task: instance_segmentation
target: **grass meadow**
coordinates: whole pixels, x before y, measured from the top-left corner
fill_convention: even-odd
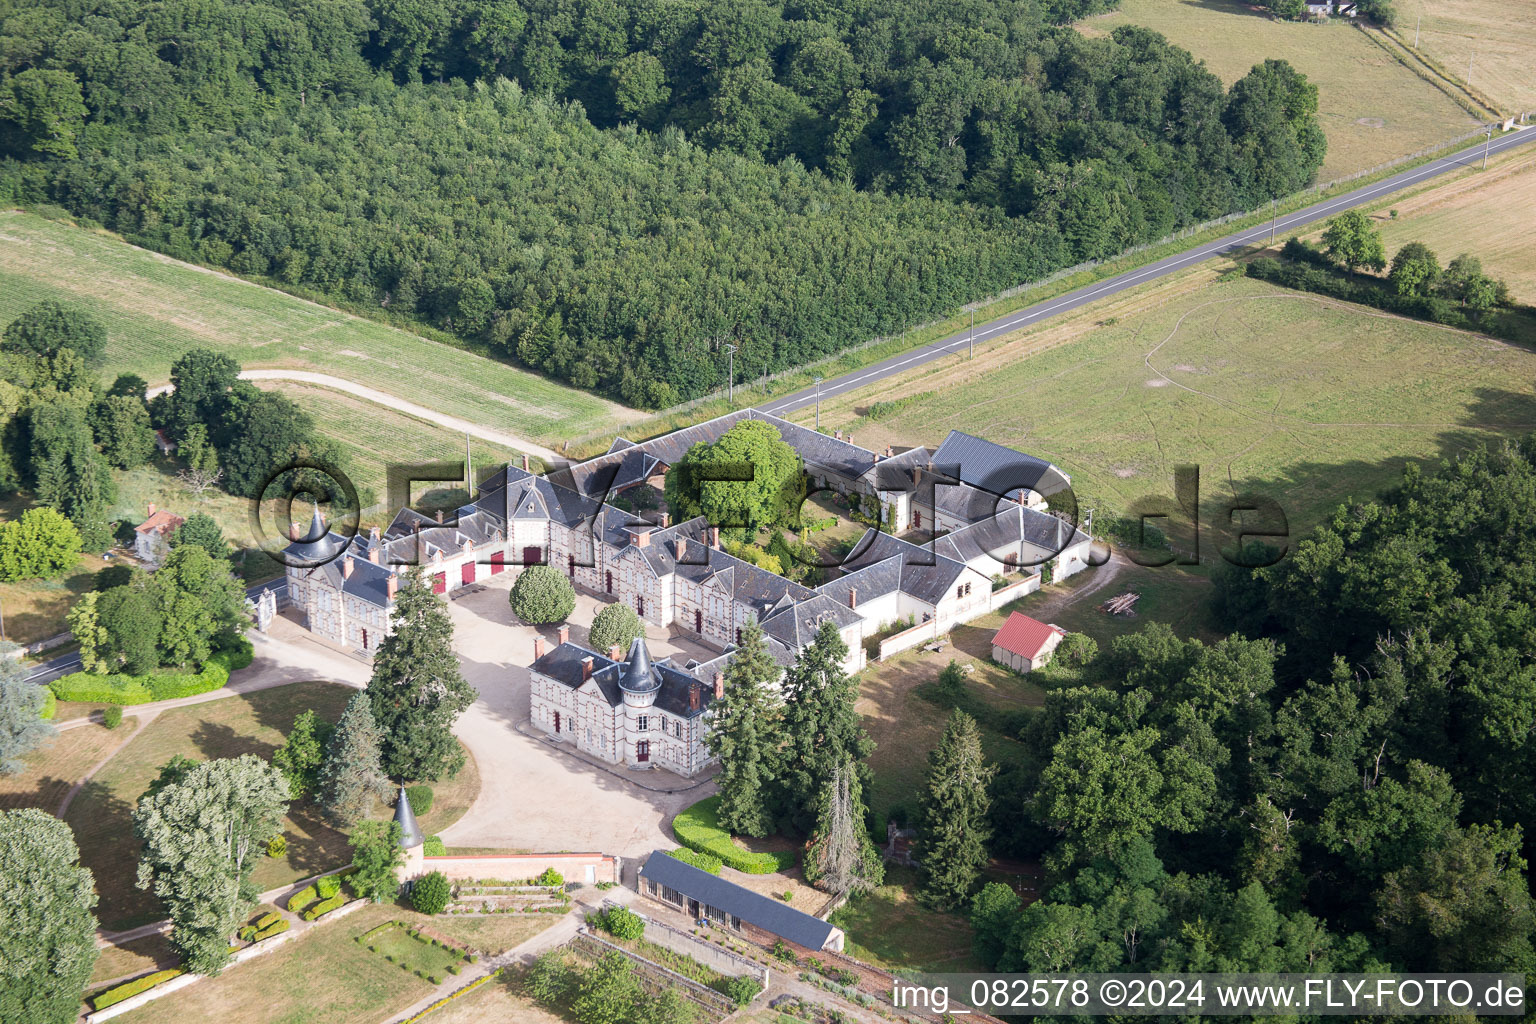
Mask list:
[[[416,403],[538,441],[553,443],[629,417],[623,407],[474,353],[131,246],[116,237],[18,211],[0,212],[0,322],[8,322],[33,303],[49,298],[71,301],[87,308],[108,324],[109,344],[104,377],[131,371],[155,384],[167,381],[170,363],[188,348],[205,347],[230,354],[246,368],[309,369],[356,381]]]
[[[1536,111],[1536,7],[1534,3],[1499,0],[1399,0],[1396,35],[1411,46],[1417,25],[1420,52],[1441,65],[1450,74],[1465,81],[1470,67],[1472,86],[1508,111]]]
[[[1202,61],[1229,86],[1266,58],[1284,58],[1319,88],[1320,121],[1328,139],[1328,154],[1318,176],[1324,182],[1376,166],[1388,160],[1462,134],[1476,125],[1471,116],[1442,92],[1406,69],[1357,29],[1339,20],[1324,24],[1277,21],[1239,0],[1123,0],[1119,10],[1078,23],[1085,34],[1106,34],[1118,25],[1129,24],[1155,29]],[[1413,13],[1400,4],[1401,16],[1410,20]],[[1477,0],[1493,7],[1496,0]]]

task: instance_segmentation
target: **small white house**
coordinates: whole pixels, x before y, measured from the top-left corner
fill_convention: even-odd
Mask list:
[[[1059,626],[1044,623],[1014,611],[993,637],[993,660],[1020,673],[1026,673],[1047,663],[1066,634]]]
[[[181,516],[162,510],[158,510],[152,502],[148,507],[148,518],[135,528],[135,554],[142,561],[151,566],[158,565],[168,555],[170,535],[186,521]]]

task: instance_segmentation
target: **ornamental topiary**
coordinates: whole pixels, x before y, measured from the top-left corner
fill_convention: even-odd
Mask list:
[[[567,618],[574,608],[575,594],[572,584],[566,576],[550,566],[535,565],[524,568],[510,592],[510,602],[513,613],[525,624],[535,625],[559,622]]]
[[[445,910],[451,898],[451,887],[445,875],[440,871],[433,871],[417,880],[411,891],[412,905],[418,912],[429,915],[437,915]]]
[[[427,814],[432,808],[434,796],[434,792],[431,786],[425,785],[414,785],[406,788],[406,795],[413,813],[418,817]]]
[[[645,636],[644,624],[633,609],[621,602],[605,606],[594,618],[589,635],[589,649],[605,653],[615,646],[626,652],[634,640]]]

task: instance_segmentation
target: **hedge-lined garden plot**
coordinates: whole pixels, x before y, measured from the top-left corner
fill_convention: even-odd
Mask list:
[[[435,984],[440,983],[449,976],[459,974],[466,964],[474,962],[478,957],[442,939],[436,938],[396,920],[376,927],[358,937],[358,942],[408,972]]]
[[[494,880],[469,880],[453,885],[453,896],[446,913],[453,914],[535,913],[565,913],[571,905],[571,898],[561,885],[544,885],[535,880],[521,882]]]

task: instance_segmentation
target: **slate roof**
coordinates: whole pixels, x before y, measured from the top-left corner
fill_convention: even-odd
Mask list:
[[[398,791],[394,821],[400,824],[402,834],[399,841],[401,848],[408,850],[424,844],[424,837],[420,829],[406,793],[405,787],[401,785]]]
[[[1049,625],[1018,612],[1013,612],[994,636],[992,645],[1033,660],[1041,654],[1053,636],[1066,636],[1065,631],[1054,625]]]
[[[957,430],[952,430],[932,456],[935,467],[951,472],[958,468],[958,476],[961,481],[998,495],[1011,495],[1020,488],[1028,488],[1046,497],[1066,489],[1071,484],[1067,475],[1047,461]]]
[[[787,646],[800,650],[809,645],[824,622],[832,621],[839,629],[860,621],[860,616],[846,605],[823,593],[817,593],[810,597],[787,606],[761,620],[761,627],[766,634],[781,641]]]
[[[848,574],[896,557],[901,559],[900,590],[928,604],[937,604],[968,568],[963,562],[922,546],[916,545],[871,528],[855,546],[854,555],[844,566],[845,576],[822,586],[821,591],[836,594],[835,587],[846,587],[845,580]]]
[[[782,938],[814,950],[822,949],[838,930],[834,926],[811,915],[685,863],[658,850],[649,857],[640,873],[642,877],[652,880]]]
[[[582,663],[589,656],[593,662],[592,680],[611,708],[623,704],[624,691],[640,693],[655,691],[652,707],[677,717],[692,718],[705,713],[713,697],[713,671],[708,672],[708,680],[672,665],[668,660],[652,661],[643,640],[636,639],[625,660],[616,662],[602,654],[571,642],[562,643],[533,662],[530,668],[574,690],[583,686]],[[696,687],[699,692],[698,706],[694,708],[692,692]]]

